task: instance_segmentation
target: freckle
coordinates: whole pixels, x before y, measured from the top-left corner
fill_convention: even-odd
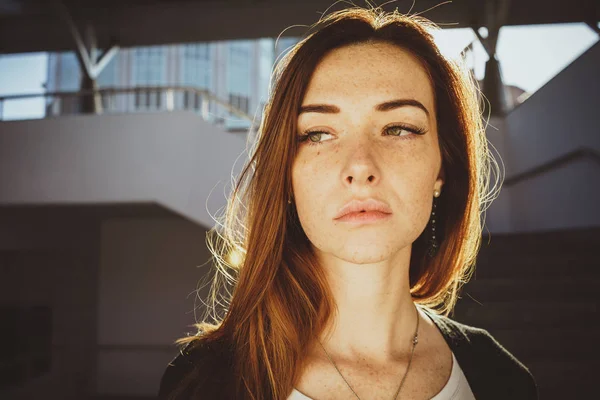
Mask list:
[[[317,152],[317,156],[320,155],[320,152]]]

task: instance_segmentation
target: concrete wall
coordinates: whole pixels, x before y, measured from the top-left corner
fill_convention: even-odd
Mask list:
[[[21,385],[0,392],[0,399],[36,399],[40,398],[65,399],[79,399],[95,385],[96,341],[97,276],[98,272],[100,235],[98,226],[80,221],[50,218],[38,221],[14,220],[9,217],[2,217],[0,223],[0,306],[21,307],[32,307],[41,306],[50,308],[52,315],[52,357],[50,371]]]
[[[507,176],[511,176],[542,164],[583,146],[600,151],[600,80],[599,76],[600,66],[600,42],[598,42],[519,106],[509,113],[506,119],[507,131]]]
[[[178,353],[173,341],[195,330],[189,327],[204,314],[205,306],[195,297],[198,284],[211,271],[210,255],[205,244],[205,229],[182,218],[115,218],[97,222],[51,218],[26,223],[0,217],[0,238],[7,238],[10,232],[15,232],[11,240],[0,240],[0,306],[46,306],[52,308],[52,369],[41,376],[9,390],[0,390],[0,398],[10,400],[49,398],[78,400],[93,395],[103,396],[122,395],[150,397],[156,395],[161,377],[168,362]],[[208,286],[197,292],[203,301],[208,294]]]
[[[98,339],[99,349],[97,369],[97,394],[153,395],[157,393],[160,379],[167,364],[177,354],[172,342],[193,330],[189,326],[195,322],[194,305],[199,306],[198,319],[202,316],[204,309],[201,302],[194,297],[199,280],[210,270],[209,253],[205,245],[205,230],[185,220],[171,219],[146,219],[128,220],[107,220],[102,226],[102,242],[99,281],[98,326]],[[208,287],[199,292],[202,300],[206,299]]]
[[[485,218],[484,235],[487,231],[494,232],[509,232],[512,230],[511,223],[511,192],[509,188],[501,186],[504,175],[506,150],[507,145],[506,126],[505,118],[492,117],[488,122],[486,133],[488,140],[488,147],[494,162],[498,166],[492,168],[488,192],[494,193],[494,199],[486,213]]]
[[[586,148],[600,152],[600,81],[598,72],[600,68],[600,43],[597,43],[522,104],[507,115],[504,121],[492,121],[499,129],[488,128],[488,137],[499,150],[506,169],[506,179],[544,164],[577,149]],[[500,232],[519,232],[600,226],[600,213],[597,206],[600,202],[600,164],[587,157],[511,186],[503,185],[501,195],[488,211],[489,230]]]
[[[510,188],[512,205],[511,225],[514,231],[539,231],[578,228],[600,226],[600,212],[598,208],[600,204],[600,164],[590,159],[581,159],[556,170],[551,174],[544,174],[529,182],[520,183]]]
[[[155,202],[206,227],[214,226],[212,215],[225,204],[225,195],[230,189],[232,168],[237,158],[243,153],[233,173],[237,174],[243,164],[246,146],[246,134],[229,134],[206,122],[192,112],[173,112],[169,113],[144,113],[94,116],[82,115],[39,120],[0,122],[0,205],[81,204],[140,202]]]

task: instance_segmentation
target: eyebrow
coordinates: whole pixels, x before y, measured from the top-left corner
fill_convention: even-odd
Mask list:
[[[377,111],[388,111],[399,108],[406,107],[416,107],[422,110],[429,118],[430,114],[427,108],[420,102],[414,99],[396,99],[394,100],[388,101],[378,104],[373,108]],[[340,113],[339,107],[333,105],[323,104],[312,104],[310,105],[301,106],[299,110],[299,115],[303,113],[316,113],[335,114]]]

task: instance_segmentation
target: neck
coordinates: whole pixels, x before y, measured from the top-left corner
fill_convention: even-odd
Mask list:
[[[378,363],[383,363],[405,359],[410,353],[419,315],[415,308],[410,292],[409,277],[410,246],[390,259],[366,264],[356,264],[328,255],[320,255],[320,263],[324,266],[333,295],[337,310],[318,339],[332,357],[341,360],[368,360]]]

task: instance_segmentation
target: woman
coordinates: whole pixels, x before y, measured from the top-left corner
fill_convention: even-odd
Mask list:
[[[440,54],[428,30],[431,26],[426,20],[374,9],[353,8],[328,15],[279,62],[251,160],[242,173],[229,204],[222,229],[212,231],[220,244],[210,243],[220,275],[234,285],[227,312],[221,321],[198,324],[199,334],[179,341],[187,345],[165,370],[160,389],[161,399],[317,399],[536,399],[537,389],[531,373],[485,330],[460,324],[447,317],[454,307],[460,285],[470,277],[481,238],[480,214],[486,205],[490,160],[475,87],[469,74]],[[239,267],[229,264],[224,256],[234,249],[244,255]],[[213,302],[217,299],[217,281],[213,288]]]

